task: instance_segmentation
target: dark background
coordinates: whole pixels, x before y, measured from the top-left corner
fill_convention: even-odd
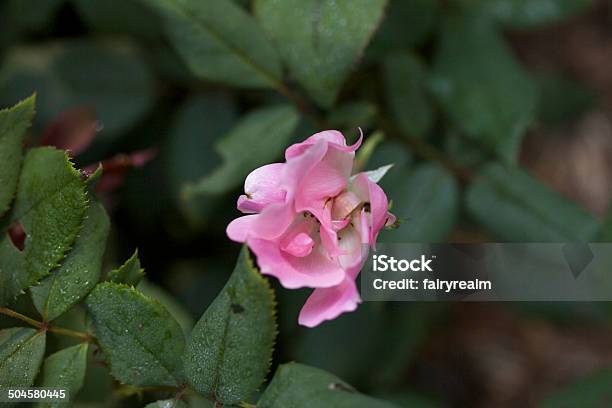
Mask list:
[[[380,28],[342,88],[338,102],[332,109],[317,108],[290,77],[288,83],[300,97],[301,122],[291,139],[297,141],[325,127],[342,129],[352,141],[360,125],[367,136],[380,129],[387,135],[368,162],[368,169],[391,162],[397,164],[382,183],[403,225],[380,238],[400,242],[468,242],[610,240],[612,230],[607,223],[612,189],[612,5],[602,1],[422,0],[392,1]],[[5,0],[0,3],[0,105],[7,106],[37,90],[37,117],[27,142],[32,146],[50,140],[85,139],[92,125],[96,129],[94,142],[74,159],[80,167],[123,154],[154,148],[156,156],[143,166],[128,168],[114,187],[100,193],[113,220],[107,269],[119,264],[137,248],[149,280],[172,296],[190,319],[197,319],[222,287],[232,270],[240,247],[225,237],[225,227],[238,213],[234,206],[241,187],[219,195],[196,194],[186,198],[184,187],[211,173],[222,161],[213,146],[246,113],[267,104],[287,101],[273,91],[240,89],[200,79],[191,73],[165,36],[161,17],[134,0]],[[274,280],[278,301],[279,336],[274,364],[293,360],[330,370],[364,392],[392,399],[406,406],[449,406],[494,407],[536,406],[546,397],[551,405],[585,406],[587,396],[602,393],[601,406],[612,406],[612,376],[604,368],[612,366],[612,308],[608,303],[460,304],[365,303],[355,312],[311,330],[297,326],[297,314],[308,292],[283,290]],[[108,397],[111,385],[102,368],[94,368],[81,395],[83,406],[116,406],[120,397]],[[488,140],[513,131],[517,154],[492,148]],[[489,161],[499,161],[510,173],[496,178],[484,170]],[[469,97],[446,100],[443,90],[454,83]],[[576,222],[590,231],[588,235],[572,230]],[[136,396],[120,400],[127,406],[139,403]],[[526,110],[523,124],[511,113]],[[495,126],[493,137],[477,130]],[[548,14],[547,3],[560,8]],[[248,10],[249,1],[237,1]],[[106,404],[88,402],[102,398]]]

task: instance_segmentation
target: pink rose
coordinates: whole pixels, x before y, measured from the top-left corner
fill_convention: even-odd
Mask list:
[[[378,233],[386,224],[395,222],[395,217],[388,212],[388,201],[384,191],[363,172],[351,177],[355,153],[361,143],[362,138],[352,146],[347,146],[345,138],[340,132],[331,130],[318,133],[300,143],[290,146],[285,153],[286,162],[270,164],[256,169],[247,176],[245,183],[245,194],[238,198],[238,209],[247,215],[234,220],[226,227],[229,238],[238,242],[246,242],[255,255],[261,272],[276,277],[284,287],[290,289],[308,287],[315,289],[300,312],[299,323],[312,328],[326,320],[334,319],[342,313],[355,310],[361,300],[354,282],[367,256],[367,245],[374,247]]]

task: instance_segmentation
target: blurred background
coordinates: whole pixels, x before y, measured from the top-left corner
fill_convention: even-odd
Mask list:
[[[224,79],[223,67],[199,61],[175,43],[160,12],[136,0],[1,0],[0,5],[0,106],[8,106],[36,91],[38,95],[36,120],[27,139],[30,146],[48,144],[70,149],[77,165],[83,168],[103,162],[106,176],[97,187],[114,223],[107,258],[107,270],[123,262],[137,247],[148,278],[144,289],[165,300],[188,328],[202,314],[230,276],[240,247],[225,236],[227,222],[239,215],[234,206],[245,176],[255,167],[281,158],[286,146],[324,128],[340,129],[353,141],[362,127],[368,148],[358,162],[366,170],[390,163],[395,164],[382,183],[402,224],[398,230],[385,232],[381,239],[398,242],[521,242],[608,241],[612,239],[611,207],[612,187],[612,2],[590,0],[390,0],[373,36],[356,52],[335,99],[326,101],[289,71],[277,89]],[[279,337],[274,364],[295,360],[329,370],[367,393],[380,396],[408,407],[612,406],[612,358],[612,306],[607,303],[363,303],[358,310],[311,330],[297,326],[297,314],[309,291],[286,291],[273,280],[278,300]],[[79,399],[83,407],[106,395],[106,406],[132,406],[139,400],[130,390],[121,390],[125,398],[109,397],[113,386],[103,366],[93,367]],[[252,13],[251,1],[235,0],[238,7]],[[65,325],[73,324],[80,316],[64,316]],[[334,64],[334,55],[328,56],[320,64]],[[28,308],[27,296],[21,297],[19,307]]]

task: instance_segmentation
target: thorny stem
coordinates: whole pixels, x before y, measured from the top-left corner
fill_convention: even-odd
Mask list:
[[[86,342],[93,343],[95,339],[88,333],[53,326],[49,326],[49,322],[41,322],[10,309],[4,307],[0,307],[0,313],[8,316],[22,321],[41,330],[47,331],[61,335],[72,337]]]

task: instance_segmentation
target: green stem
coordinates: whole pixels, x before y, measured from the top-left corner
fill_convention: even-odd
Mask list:
[[[89,333],[81,332],[54,326],[49,326],[47,322],[43,322],[36,320],[10,309],[4,307],[0,307],[0,313],[8,316],[22,321],[36,328],[61,335],[72,337],[84,341],[92,343],[94,339]]]
[[[27,323],[37,328],[42,328],[42,322],[40,322],[36,320],[24,315],[10,309],[4,307],[0,307],[0,313]]]

